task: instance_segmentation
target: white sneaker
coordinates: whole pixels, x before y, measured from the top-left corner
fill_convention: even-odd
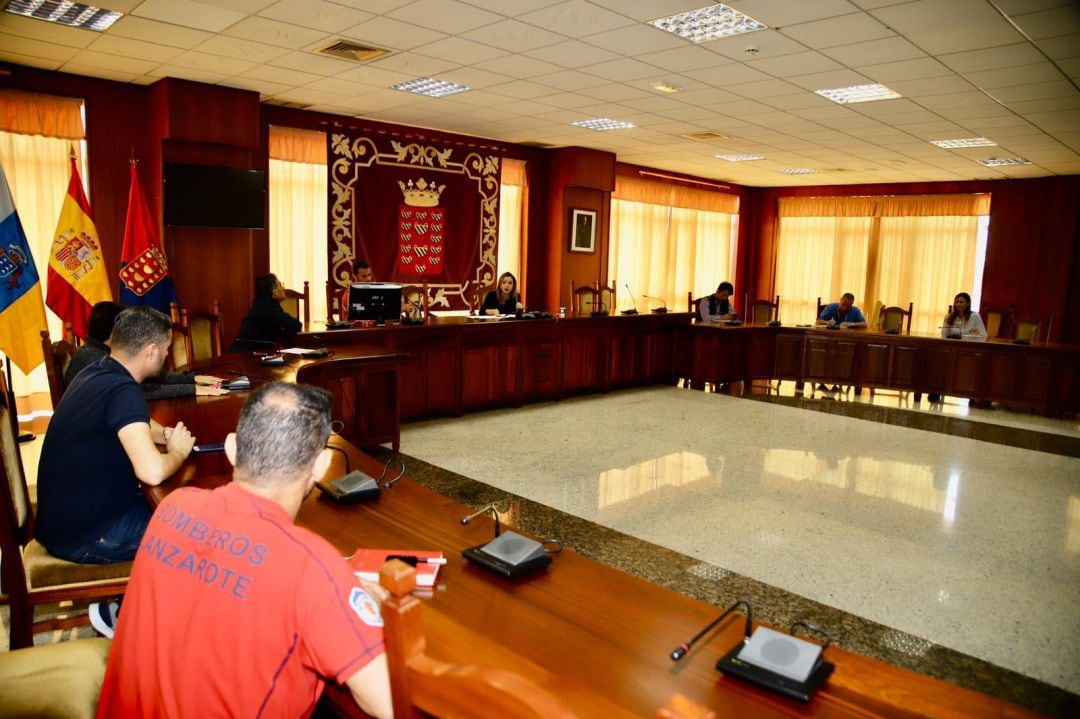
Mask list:
[[[90,622],[93,628],[104,637],[112,639],[114,635],[119,609],[119,601],[111,601],[109,602],[96,602],[90,605],[88,609]]]

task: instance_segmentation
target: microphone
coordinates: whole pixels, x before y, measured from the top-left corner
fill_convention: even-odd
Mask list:
[[[459,522],[463,525],[467,525],[476,517],[489,512],[493,517],[495,521],[495,537],[499,537],[501,529],[498,511],[496,510],[495,503],[493,502],[473,513],[462,518]]]
[[[637,315],[638,313],[636,306],[636,300],[633,295],[628,283],[624,284],[627,291],[631,298],[634,307],[631,309],[621,311],[621,315]]]
[[[661,302],[661,307],[650,310],[654,313],[664,313],[668,312],[668,307],[667,309],[666,302],[661,298],[642,294],[644,298],[654,300]]]
[[[740,598],[687,642],[679,645],[670,654],[671,661],[679,661],[687,654],[692,646],[707,633],[714,628],[740,605],[746,608],[746,619],[744,633],[746,638],[750,637],[752,630],[752,605],[749,599]]]
[[[403,460],[391,457],[386,462],[382,473],[377,481],[382,481],[388,472],[392,463],[397,462],[400,466],[400,470],[397,476],[392,479],[383,482],[382,488],[389,489],[405,475],[405,466]]]

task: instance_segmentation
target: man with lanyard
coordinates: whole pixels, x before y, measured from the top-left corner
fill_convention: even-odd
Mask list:
[[[844,293],[840,301],[826,306],[815,323],[820,326],[845,328],[863,328],[867,327],[867,321],[861,310],[853,304],[855,298],[852,293]]]

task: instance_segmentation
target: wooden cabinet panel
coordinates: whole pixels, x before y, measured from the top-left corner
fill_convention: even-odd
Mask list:
[[[916,346],[906,345],[896,345],[893,349],[890,382],[892,387],[900,389],[917,389],[917,375],[919,351]]]
[[[612,336],[610,356],[611,364],[609,369],[610,385],[615,386],[626,386],[638,383],[643,380],[647,363],[647,356],[648,340],[647,335],[635,334],[620,334]]]
[[[775,377],[781,379],[799,379],[802,365],[803,337],[801,333],[797,335],[782,333],[777,336],[775,359]]]
[[[575,332],[566,336],[563,347],[563,390],[577,390],[596,387],[603,384],[602,372],[607,354],[606,347],[607,341],[604,336],[593,333],[588,334]]]
[[[981,385],[982,366],[985,353],[981,351],[974,351],[959,347],[956,351],[952,366],[951,391],[962,396],[973,397],[978,397]]]
[[[987,358],[987,362],[982,376],[983,386],[983,393],[986,399],[1005,401],[1013,397],[1020,371],[1020,357],[1014,353],[992,352]]]
[[[527,400],[539,397],[557,394],[561,387],[561,346],[559,342],[530,343],[524,346],[523,357],[524,361],[523,384],[523,396]]]
[[[777,335],[775,330],[765,333],[758,331],[750,334],[747,355],[745,373],[746,378],[750,379],[767,378],[771,379],[773,376],[777,353]]]
[[[1022,364],[1022,371],[1019,397],[1024,402],[1028,402],[1041,406],[1046,406],[1052,379],[1050,358],[1045,356],[1028,356]]]
[[[817,338],[806,338],[805,347],[803,376],[809,381],[831,378],[830,343]]]
[[[926,347],[920,352],[918,378],[918,385],[923,391],[940,394],[945,393],[948,385],[949,375],[949,370],[951,363],[951,353],[949,349],[942,347]]]
[[[875,387],[888,385],[890,373],[891,347],[886,344],[869,342],[864,345],[861,355],[861,369],[859,374],[862,385]]]
[[[494,347],[466,348],[462,351],[462,402],[466,405],[477,405],[519,398],[520,352],[518,346],[492,346]]]
[[[458,351],[454,346],[425,349],[426,362],[424,384],[425,388],[426,410],[429,414],[450,411],[458,412],[457,387],[456,379],[460,371],[458,365]]]

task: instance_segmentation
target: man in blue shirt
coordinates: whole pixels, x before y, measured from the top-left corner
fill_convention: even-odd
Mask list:
[[[853,305],[855,297],[852,293],[844,293],[840,301],[826,306],[815,323],[820,326],[838,326],[842,329],[851,328],[867,328],[867,320],[859,308]]]

